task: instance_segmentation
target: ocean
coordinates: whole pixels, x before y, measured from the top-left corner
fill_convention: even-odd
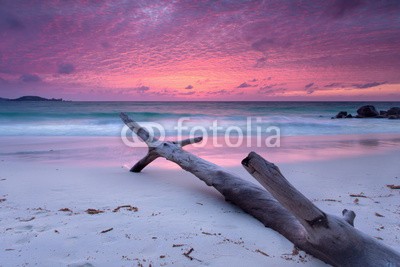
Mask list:
[[[239,129],[246,135],[255,135],[256,127],[263,129],[273,126],[279,128],[281,136],[307,136],[384,133],[400,133],[400,121],[384,119],[338,119],[332,120],[331,117],[343,110],[355,114],[358,107],[367,104],[372,104],[379,110],[386,110],[394,106],[400,106],[400,102],[378,102],[374,103],[354,102],[0,102],[0,136],[120,136],[123,124],[119,117],[119,112],[126,112],[133,119],[145,125],[149,123],[156,123],[162,126],[167,136],[175,136],[177,132],[176,128],[180,118],[184,134],[189,134],[191,130],[200,134],[202,129],[192,129],[202,127],[209,132],[215,120],[218,126],[217,135],[224,135],[229,127],[235,127],[229,131],[233,135],[238,134]],[[252,125],[249,129],[249,120]]]

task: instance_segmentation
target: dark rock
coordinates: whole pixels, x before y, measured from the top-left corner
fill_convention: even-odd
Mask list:
[[[392,115],[391,115],[387,118],[390,119],[400,119],[400,116]]]
[[[347,115],[348,114],[347,111],[340,111],[336,116],[336,118],[345,118]]]
[[[400,107],[394,107],[390,108],[387,112],[388,117],[389,116],[394,115],[398,115],[396,116],[400,115]]]
[[[387,111],[381,111],[380,110],[379,115],[383,116],[387,116]]]
[[[361,117],[375,117],[379,115],[379,114],[375,108],[374,106],[370,105],[366,105],[361,107],[357,110],[358,115]]]
[[[11,101],[64,101],[61,99],[57,99],[53,98],[49,99],[37,96],[23,96],[15,99],[11,99]]]
[[[344,118],[352,118],[354,117],[350,114],[349,114]]]
[[[382,115],[378,115],[378,116],[373,117],[375,118],[386,118],[386,117]]]

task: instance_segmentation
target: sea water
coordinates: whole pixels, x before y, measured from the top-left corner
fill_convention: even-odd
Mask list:
[[[279,128],[281,136],[296,136],[389,133],[400,133],[400,120],[378,119],[330,119],[340,111],[347,111],[355,115],[358,107],[367,104],[372,104],[379,110],[386,110],[394,106],[400,106],[400,102],[378,102],[374,103],[354,102],[53,102],[49,101],[37,102],[22,102],[6,101],[0,103],[0,136],[120,136],[124,125],[119,117],[119,112],[125,112],[133,119],[145,125],[152,122],[161,125],[164,129],[167,136],[173,136],[177,134],[177,127],[180,119],[183,127],[183,134],[188,134],[193,127],[201,127],[210,132],[214,121],[219,128],[216,134],[223,135],[229,127],[236,127],[230,134],[238,134],[238,127],[246,135],[256,135],[255,129],[258,127],[263,130],[271,126]],[[248,123],[252,124],[250,129]]]

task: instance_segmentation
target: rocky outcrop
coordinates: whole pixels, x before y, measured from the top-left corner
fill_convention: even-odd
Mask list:
[[[374,106],[370,105],[366,105],[361,107],[357,110],[357,114],[361,117],[366,118],[375,117],[379,115],[378,111],[376,110]]]
[[[49,99],[37,96],[22,96],[22,97],[14,99],[11,99],[11,101],[64,101],[61,99],[57,99],[53,98]]]
[[[382,110],[378,112],[376,108],[372,105],[366,105],[359,107],[357,111],[357,115],[353,116],[349,113],[346,111],[341,111],[334,117],[332,117],[332,119],[351,118],[381,118],[396,119],[400,119],[400,107],[392,107],[388,110]]]
[[[50,99],[37,96],[23,96],[15,99],[1,98],[0,96],[0,101],[65,101],[62,98],[58,99],[52,98]]]
[[[348,115],[347,111],[341,111],[334,117],[337,118],[346,118],[347,114]]]
[[[393,107],[388,110],[386,115],[389,116],[395,115],[396,116],[400,116],[400,107]]]

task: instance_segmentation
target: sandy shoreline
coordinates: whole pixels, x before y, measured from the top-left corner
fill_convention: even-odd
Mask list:
[[[35,144],[28,140],[17,143],[10,138],[0,138],[3,149],[0,158],[0,229],[2,240],[0,244],[0,266],[24,266],[28,265],[51,266],[145,266],[245,266],[326,266],[322,262],[303,253],[292,255],[293,245],[277,233],[264,227],[256,220],[228,203],[212,188],[208,187],[192,175],[161,159],[140,174],[129,173],[126,169],[144,150],[132,154],[132,149],[125,147],[115,150],[119,145],[110,148],[108,142],[100,142],[101,138],[87,141],[86,147],[96,147],[88,152],[79,140],[58,144],[45,138]],[[355,227],[400,251],[400,191],[388,188],[386,184],[400,184],[399,151],[396,147],[395,137],[376,142],[369,136],[364,143],[348,141],[341,148],[336,141],[334,148],[346,157],[324,158],[322,151],[330,147],[313,147],[308,150],[303,142],[298,142],[299,150],[291,152],[301,160],[281,161],[270,151],[267,159],[273,158],[287,178],[308,197],[326,212],[339,215],[344,208],[356,211]],[[231,163],[226,167],[249,181],[254,180],[239,165]],[[218,153],[196,147],[193,152],[210,153],[210,159],[219,159]],[[354,147],[361,147],[369,151],[362,156],[354,151]],[[86,209],[97,209],[105,212],[93,215],[87,214]],[[113,212],[118,206],[130,205],[139,209],[122,208]],[[349,194],[364,194],[357,201]],[[191,250],[193,260],[183,254]],[[306,160],[300,156],[302,150],[307,154]],[[391,139],[394,145],[386,145]],[[238,162],[235,154],[231,159]],[[59,211],[66,208],[72,211]],[[312,155],[318,155],[313,161]],[[282,148],[287,153],[289,148]],[[108,154],[108,161],[103,157]]]

